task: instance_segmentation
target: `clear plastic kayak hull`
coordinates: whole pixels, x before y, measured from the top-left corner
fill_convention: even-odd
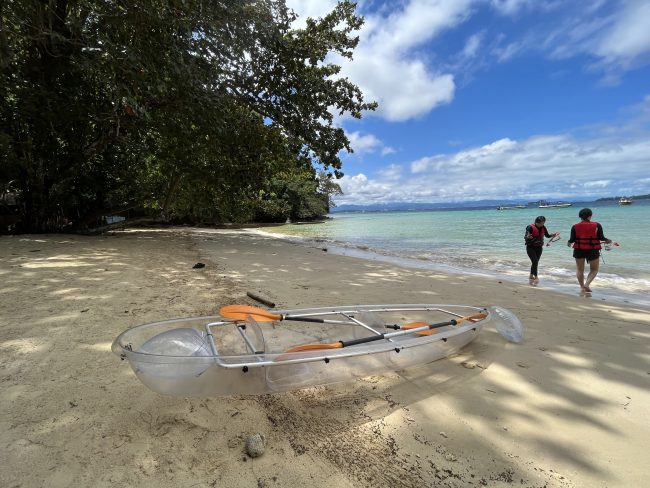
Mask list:
[[[485,308],[456,305],[414,304],[371,305],[272,311],[283,317],[280,321],[257,323],[252,316],[243,321],[227,320],[217,316],[186,318],[144,324],[125,331],[116,338],[112,346],[113,352],[128,362],[137,376],[147,387],[161,394],[184,396],[210,396],[271,393],[345,381],[402,369],[440,359],[455,353],[475,339],[482,328],[492,324],[508,340],[519,343],[523,338],[523,327],[514,313],[502,307],[494,306]],[[318,345],[316,349],[292,352],[295,347],[303,344]],[[481,314],[479,319],[460,319]],[[350,341],[362,341],[340,347]],[[324,322],[315,324],[314,318]]]

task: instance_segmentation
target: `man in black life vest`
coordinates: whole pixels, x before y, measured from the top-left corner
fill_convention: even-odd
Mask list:
[[[572,226],[570,238],[566,245],[571,246],[573,243],[573,256],[576,262],[576,276],[581,288],[581,293],[591,293],[590,285],[598,273],[601,242],[611,243],[612,241],[604,236],[602,225],[596,222],[591,222],[592,210],[588,208],[584,208],[579,212],[580,222]],[[589,262],[590,269],[587,278],[584,278],[585,260]]]

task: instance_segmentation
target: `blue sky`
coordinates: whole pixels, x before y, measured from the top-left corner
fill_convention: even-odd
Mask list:
[[[353,61],[333,57],[330,61],[342,65],[342,75],[359,85],[367,99],[379,102],[378,111],[365,114],[361,122],[347,117],[336,120],[352,141],[353,154],[342,154],[344,178],[338,181],[345,193],[335,203],[448,202],[493,199],[531,201],[539,199],[581,199],[650,193],[650,0],[424,0],[380,1],[367,0],[358,2],[357,12],[366,18]],[[298,13],[297,27],[308,17],[321,17],[337,3],[330,0],[287,0],[287,4]]]

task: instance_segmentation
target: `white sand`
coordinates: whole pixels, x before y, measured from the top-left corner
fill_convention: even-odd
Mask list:
[[[242,231],[171,229],[127,231],[103,238],[55,235],[0,237],[0,439],[2,447],[0,486],[162,486],[288,487],[293,486],[515,486],[638,487],[650,485],[647,457],[650,446],[650,318],[648,310],[476,277],[453,276],[346,257]],[[413,369],[351,383],[267,396],[189,399],[160,396],[144,388],[127,365],[109,351],[113,338],[127,327],[159,319],[216,313],[220,306],[232,303],[257,304],[245,296],[248,290],[271,299],[280,308],[359,303],[416,302],[502,305],[518,313],[527,330],[523,345],[506,344],[494,330],[487,330],[458,356]],[[251,431],[265,434],[268,448],[262,457],[250,460],[244,453],[244,439]],[[207,264],[202,270],[191,269],[198,260]]]

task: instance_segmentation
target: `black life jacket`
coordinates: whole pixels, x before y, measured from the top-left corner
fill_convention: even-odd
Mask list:
[[[575,241],[573,244],[573,248],[583,250],[601,249],[600,241],[597,236],[597,230],[598,226],[597,222],[583,221],[573,226],[575,231]]]

